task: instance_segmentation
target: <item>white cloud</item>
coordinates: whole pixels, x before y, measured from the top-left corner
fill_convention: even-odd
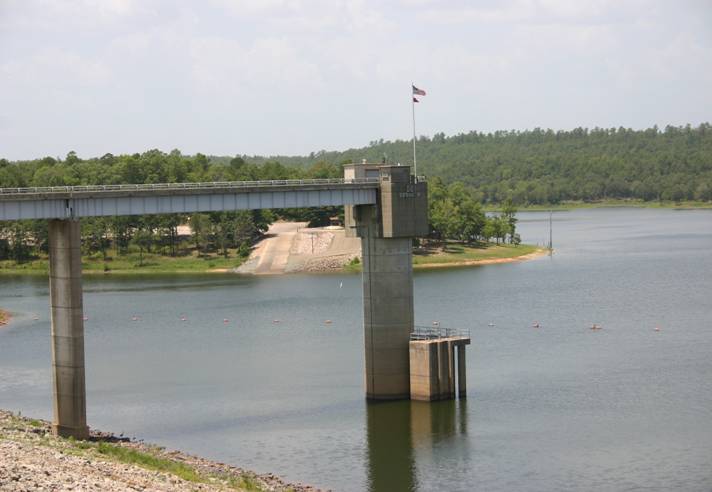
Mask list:
[[[61,142],[65,140],[84,155],[137,150],[160,145],[205,152],[289,153],[360,145],[376,138],[407,137],[409,130],[408,84],[414,80],[430,92],[419,109],[419,130],[425,133],[547,126],[645,126],[656,123],[697,121],[704,107],[712,107],[711,11],[705,3],[683,2],[670,5],[662,1],[576,1],[551,0],[471,1],[392,0],[383,2],[360,0],[214,0],[198,3],[185,0],[101,1],[0,0],[0,134],[13,136],[1,151],[12,157],[67,153]],[[53,139],[37,139],[38,126],[31,123],[45,118],[66,123],[52,128]]]

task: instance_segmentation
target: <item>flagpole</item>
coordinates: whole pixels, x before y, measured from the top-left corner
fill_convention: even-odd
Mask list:
[[[416,148],[416,140],[415,117],[415,96],[413,93],[413,88],[415,84],[411,83],[411,88],[410,92],[411,96],[412,111],[413,133],[413,167],[414,175],[417,180],[417,171]]]

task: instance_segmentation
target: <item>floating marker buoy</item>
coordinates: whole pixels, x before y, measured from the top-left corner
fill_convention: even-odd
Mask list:
[[[37,320],[40,318],[36,315],[31,319],[36,320]]]
[[[495,324],[491,322],[489,323],[488,324],[489,327],[494,327],[495,325]]]
[[[326,324],[332,324],[332,320],[328,319],[323,322]]]
[[[440,325],[439,321],[434,321],[432,322],[433,326],[438,326]]]
[[[274,319],[272,322],[275,324],[279,323],[282,321],[278,319]]]
[[[139,317],[135,315],[133,316],[132,317],[132,321],[138,321],[139,319]]]
[[[180,319],[182,321],[187,321],[187,318],[186,317],[182,315]]]
[[[654,331],[659,332],[657,331],[661,331],[660,327],[658,326],[657,325],[654,329]]]
[[[225,318],[223,319],[223,323],[225,323],[225,324],[229,323],[229,319]]]
[[[539,322],[534,322],[536,323],[533,323],[532,327],[536,328],[540,328],[540,326]]]

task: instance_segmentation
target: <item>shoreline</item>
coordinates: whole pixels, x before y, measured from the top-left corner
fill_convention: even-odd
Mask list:
[[[0,327],[5,326],[7,326],[10,322],[12,318],[9,312],[4,310],[0,307]]]
[[[503,258],[473,259],[454,262],[415,264],[413,267],[414,270],[422,270],[437,269],[455,267],[468,267],[484,265],[510,263],[529,260],[541,257],[548,254],[548,250],[539,247],[536,251],[518,256]]]
[[[669,201],[653,201],[631,200],[607,200],[605,201],[592,202],[576,201],[562,202],[558,204],[542,205],[523,205],[517,207],[518,212],[529,212],[562,211],[581,209],[612,208],[658,209],[679,210],[707,210],[712,209],[712,202],[692,201],[675,202]],[[497,212],[502,210],[500,205],[493,206],[483,206],[483,210],[487,212]]]
[[[104,271],[91,269],[82,271],[82,275],[95,277],[158,275],[188,275],[221,274],[254,275],[237,272],[235,268],[208,268],[204,270],[191,269],[151,270],[142,270],[137,268],[130,270],[118,270]],[[536,251],[517,256],[500,258],[467,259],[459,261],[423,263],[413,263],[413,270],[423,270],[480,266],[524,261],[537,258],[546,255],[548,251],[544,248],[537,248]],[[360,273],[360,268],[355,269],[348,264],[338,268],[325,268],[321,270],[294,270],[285,272],[273,273],[269,276],[278,275],[301,274],[345,274]],[[48,271],[37,269],[7,269],[0,269],[0,277],[4,275],[29,275],[48,276]],[[9,313],[0,311],[0,326],[9,322],[10,318]],[[2,322],[4,313],[7,321]]]
[[[53,490],[64,489],[69,483],[74,489],[120,491],[129,489],[165,491],[272,491],[317,492],[318,488],[300,483],[290,483],[271,473],[260,474],[231,465],[172,450],[134,438],[118,437],[111,433],[91,430],[90,438],[85,441],[56,437],[51,434],[50,422],[25,417],[0,409],[0,461],[6,465],[0,467],[0,483],[15,483],[18,490]]]

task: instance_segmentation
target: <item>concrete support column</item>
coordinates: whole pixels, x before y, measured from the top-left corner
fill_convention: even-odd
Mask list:
[[[438,350],[438,373],[439,385],[440,399],[449,399],[451,394],[450,363],[450,345],[447,340],[437,342]]]
[[[49,225],[49,241],[51,324],[53,384],[54,414],[52,429],[55,435],[70,436],[80,439],[88,437],[89,432],[86,423],[86,407],[83,318],[80,241],[80,223],[74,220],[50,220]]]
[[[454,399],[456,394],[456,376],[455,353],[455,346],[451,341],[447,341],[448,349],[448,360],[449,386],[449,398]]]
[[[409,339],[413,326],[414,312],[413,307],[412,238],[381,238],[375,206],[364,206],[357,209],[357,229],[362,239],[364,324],[365,340],[365,381],[367,398],[379,400],[409,398],[410,391],[409,370]]]
[[[457,346],[457,354],[458,376],[458,388],[459,398],[466,398],[467,391],[466,386],[466,345],[461,344]]]
[[[410,397],[412,400],[429,401],[440,399],[438,359],[438,344],[428,340],[410,341]]]

